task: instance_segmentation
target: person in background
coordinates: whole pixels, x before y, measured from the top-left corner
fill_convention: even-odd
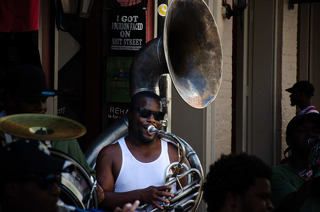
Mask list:
[[[273,210],[273,206],[270,200],[271,194],[270,181],[272,174],[271,168],[260,159],[255,156],[244,153],[238,154],[222,155],[220,159],[210,166],[210,170],[206,177],[206,178],[203,188],[203,195],[204,199],[207,204],[207,212],[267,212]]]
[[[287,158],[285,163],[273,167],[273,175],[271,183],[272,193],[272,201],[276,208],[276,211],[288,211],[293,212],[297,211],[302,212],[316,212],[320,211],[320,171],[320,153],[320,114],[316,113],[310,113],[308,114],[300,115],[296,116],[288,123],[286,131],[286,140],[288,147],[290,154]]]
[[[4,105],[0,113],[0,118],[4,117],[8,115],[27,113],[44,114],[47,112],[47,98],[57,95],[57,91],[49,90],[47,86],[45,74],[39,66],[27,65],[17,65],[7,69],[4,79],[3,91],[4,101]],[[91,175],[95,177],[95,170],[90,167],[76,139],[65,141],[45,141],[48,146],[63,152],[70,156],[83,166],[86,171]],[[20,138],[15,137],[3,132],[0,132],[0,145],[4,146]],[[97,185],[99,201],[101,201],[104,197],[101,187]]]
[[[298,81],[290,88],[286,89],[290,94],[291,92],[290,98],[291,102],[291,106],[297,106],[298,108],[297,115],[300,115],[310,113],[319,113],[319,111],[316,107],[311,104],[311,99],[314,94],[314,88],[312,84],[310,82],[306,81]]]
[[[61,174],[64,172],[68,172],[72,171],[74,165],[71,162],[51,155],[49,149],[41,141],[21,139],[17,141],[10,143],[0,150],[0,168],[2,172],[0,176],[0,212],[56,212],[81,211],[85,210],[71,209],[59,201],[61,178]],[[135,205],[127,204],[122,210],[118,208],[113,212],[133,212],[139,206],[139,200],[133,204]]]
[[[165,114],[161,112],[160,103],[160,97],[153,92],[147,91],[143,91],[134,95],[131,100],[130,109],[128,113],[129,125],[129,132],[127,136],[119,139],[116,143],[104,147],[99,153],[96,164],[97,181],[104,190],[105,198],[100,208],[109,210],[118,206],[122,207],[127,202],[132,202],[137,198],[143,204],[148,204],[148,208],[142,210],[148,211],[155,207],[163,210],[163,203],[170,203],[168,197],[174,197],[173,193],[178,188],[175,186],[164,186],[166,177],[165,174],[167,167],[173,162],[179,161],[178,152],[176,146],[155,134],[148,134],[148,128],[151,124],[158,129],[160,128],[160,121],[163,120]],[[181,181],[182,186],[186,184],[183,178]],[[188,165],[188,161],[183,161]]]
[[[64,170],[66,161],[61,159],[50,156],[50,152],[44,144],[38,141],[32,140],[19,140],[9,144],[2,149],[0,154],[1,174],[1,212],[14,212],[18,211],[33,212],[54,212],[59,210],[58,203],[60,191],[59,187],[61,174]]]
[[[40,67],[28,65],[19,65],[11,68],[6,71],[4,83],[4,99],[5,101],[3,110],[0,113],[0,118],[4,117],[8,115],[27,113],[44,114],[47,112],[47,98],[57,95],[57,91],[48,89],[46,82],[45,74]],[[95,174],[95,171],[88,165],[85,157],[76,139],[68,141],[53,141],[48,144],[53,148],[61,151],[72,157],[83,166],[91,174]],[[4,146],[18,138],[1,132],[0,137],[1,142]]]

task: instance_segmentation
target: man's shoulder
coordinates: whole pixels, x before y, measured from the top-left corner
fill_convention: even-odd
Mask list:
[[[103,147],[100,152],[99,154],[100,156],[106,154],[117,153],[121,150],[120,147],[119,143],[118,142],[114,142],[116,143],[109,144]]]
[[[315,106],[311,105],[312,106],[309,106],[301,110],[297,113],[297,115],[301,115],[311,113],[319,113],[319,111]]]
[[[272,167],[273,171],[276,172],[289,172],[287,171],[291,172],[295,172],[293,168],[287,163],[283,164],[280,164]]]
[[[110,151],[114,150],[119,149],[120,146],[118,142],[114,143],[108,145],[104,147],[103,148],[101,151]]]
[[[159,139],[163,142],[166,142],[168,144],[168,148],[173,148],[177,149],[177,144],[173,141],[169,139],[165,138],[164,138]]]
[[[99,164],[103,165],[110,164],[118,163],[119,159],[120,161],[122,157],[120,156],[122,155],[121,150],[119,143],[114,143],[106,146],[101,149],[97,157],[97,165]]]
[[[297,171],[288,164],[282,164],[273,167],[273,178],[283,178],[289,180],[290,178],[290,181],[294,180],[298,180],[299,182],[300,178],[297,172]]]

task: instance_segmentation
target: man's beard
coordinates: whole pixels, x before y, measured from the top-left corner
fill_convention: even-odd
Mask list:
[[[141,130],[136,136],[138,140],[145,144],[149,144],[156,140],[157,135],[155,134],[154,133],[153,137],[149,138],[151,137],[146,137],[142,132]]]
[[[292,99],[290,99],[291,105],[292,106],[298,105],[295,103],[297,102]]]

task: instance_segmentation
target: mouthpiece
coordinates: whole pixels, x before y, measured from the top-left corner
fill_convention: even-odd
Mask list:
[[[150,136],[151,135],[157,133],[158,131],[155,126],[151,125],[150,125],[147,130]]]

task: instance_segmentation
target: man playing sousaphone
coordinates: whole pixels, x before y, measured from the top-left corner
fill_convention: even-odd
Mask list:
[[[121,138],[115,143],[107,146],[102,149],[97,157],[96,168],[97,180],[103,189],[105,197],[100,208],[109,210],[118,206],[122,207],[126,202],[134,202],[137,198],[143,204],[152,205],[162,210],[164,209],[163,204],[170,204],[169,199],[173,197],[173,192],[177,189],[175,185],[169,186],[164,186],[166,177],[165,174],[167,168],[171,163],[179,161],[178,152],[176,146],[162,139],[156,134],[149,135],[148,131],[148,127],[152,125],[159,129],[161,120],[163,120],[165,114],[160,111],[160,97],[152,91],[143,91],[134,95],[131,101],[130,110],[128,114],[129,124],[129,132],[128,136]],[[186,185],[186,180],[184,177],[181,181],[182,186]],[[187,160],[183,161],[188,164]],[[150,211],[149,208],[144,210]]]
[[[158,209],[170,210],[165,204],[174,202],[173,193],[175,186],[165,186],[165,171],[170,163],[179,161],[179,154],[175,145],[165,142],[156,134],[149,133],[148,127],[153,124],[158,130],[163,117],[161,110],[159,97],[152,92],[158,89],[160,76],[169,72],[178,93],[186,103],[195,108],[204,108],[214,101],[220,87],[222,72],[222,55],[220,37],[213,16],[204,1],[198,0],[173,1],[169,5],[166,15],[163,35],[148,42],[136,53],[130,67],[130,93],[132,97],[130,109],[128,116],[129,122],[129,132],[128,136],[121,138],[115,143],[103,147],[99,153],[96,162],[97,181],[103,187],[105,198],[100,207],[110,209],[122,205],[126,202],[132,202],[138,198],[142,204],[152,205]],[[187,154],[188,162],[187,166],[195,166],[202,171],[200,162]],[[198,197],[194,202],[201,199],[201,191],[194,195]],[[109,140],[99,139],[100,143],[106,144]],[[186,196],[176,195],[184,200]],[[202,189],[202,181],[197,186]],[[188,181],[187,187],[192,186]],[[150,211],[149,207],[143,211]],[[191,210],[182,208],[186,211],[195,211]],[[187,183],[182,180],[182,184]],[[162,134],[159,130],[158,134]]]

